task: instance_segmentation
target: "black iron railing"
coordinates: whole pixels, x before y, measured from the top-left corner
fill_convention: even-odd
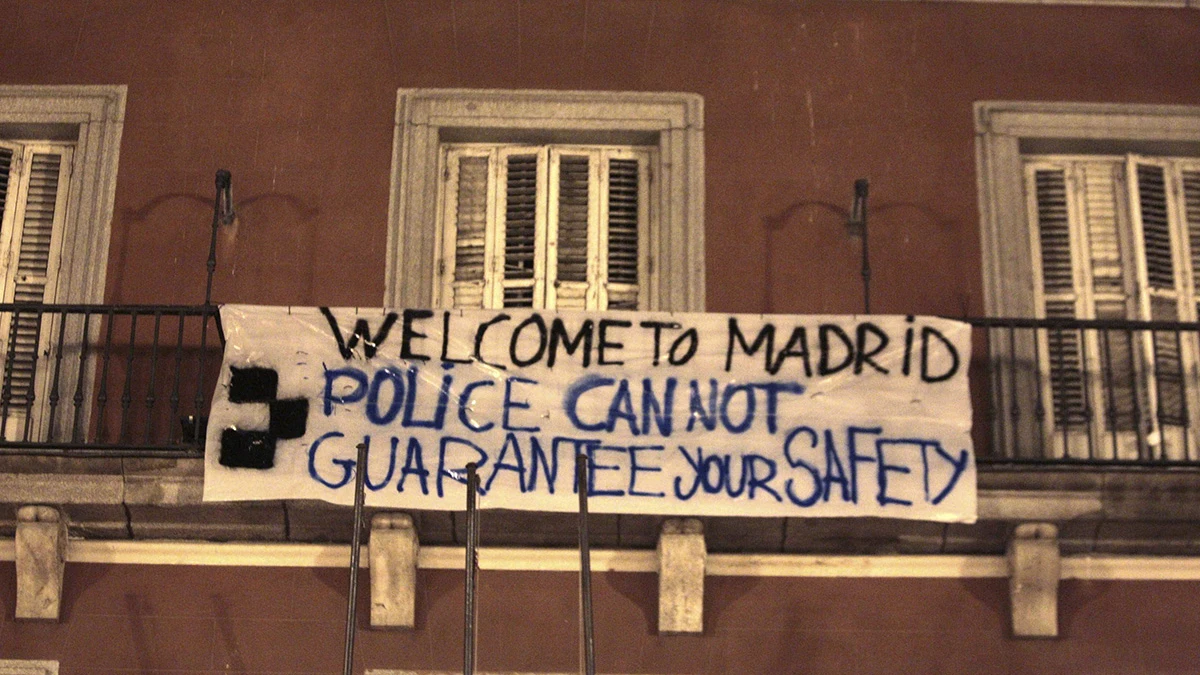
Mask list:
[[[1200,323],[1167,321],[967,318],[974,330],[971,381],[977,454],[981,466],[1010,465],[1051,466],[1200,466]],[[210,401],[221,362],[222,340],[216,306],[16,304],[0,304],[0,453],[75,456],[200,456]]]
[[[979,464],[1171,466],[1200,466],[1197,420],[1200,410],[1200,323],[1171,321],[1048,319],[987,319],[968,319],[975,329],[972,383]]]
[[[216,306],[17,304],[0,304],[0,344],[4,345],[0,390],[0,453],[80,456],[195,455],[201,454],[210,399],[221,360],[221,339]]]

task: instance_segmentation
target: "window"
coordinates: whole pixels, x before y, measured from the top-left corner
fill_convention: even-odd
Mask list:
[[[62,246],[67,196],[74,144],[28,142],[18,143],[0,141],[0,302],[33,303],[54,302]],[[5,438],[18,439],[25,436],[24,427],[35,422],[27,416],[35,401],[45,398],[45,377],[37,377],[37,357],[52,344],[52,326],[43,326],[41,315],[3,313],[0,317],[0,340],[5,356],[0,389],[0,408],[7,410],[9,417],[5,426]]]
[[[126,94],[125,86],[0,86],[0,185],[3,220],[0,224],[0,289],[2,301],[95,304],[103,302],[117,165]],[[84,343],[83,326],[69,321],[53,327],[40,324],[36,317],[5,314],[0,317],[0,343],[4,360],[1,372],[9,385],[10,415],[4,420],[5,438],[22,437],[28,428],[30,441],[46,435],[39,418],[46,396],[39,396],[41,366],[55,357],[54,349],[77,354]],[[74,391],[79,372],[63,372],[59,387],[64,391]],[[60,415],[54,437],[71,438],[69,416]],[[91,381],[86,379],[82,388],[84,400],[92,400]]]
[[[435,305],[471,308],[529,307],[568,309],[636,309],[642,306],[640,280],[646,277],[647,260],[643,250],[650,237],[649,185],[656,149],[613,146],[443,144],[442,149],[440,208],[442,234]]]
[[[704,307],[704,172],[702,99],[696,94],[611,92],[460,90],[399,90],[389,222],[385,305],[395,307],[418,307],[454,303],[463,306],[505,306],[505,302],[527,306],[702,311]],[[517,176],[522,166],[533,166],[532,221],[516,238],[506,235],[517,224],[496,209],[497,201],[507,203],[510,158]],[[550,195],[581,190],[580,157],[587,157],[588,224],[572,213],[562,222],[556,213],[561,202]],[[619,183],[612,170],[631,172],[636,161],[638,222],[633,228],[621,218],[622,198],[608,190]],[[478,181],[473,194],[493,201],[458,200],[463,178]],[[474,208],[474,226],[461,219],[463,250],[459,252],[459,205]],[[515,243],[532,232],[533,239],[520,251]],[[583,258],[582,236],[588,238],[587,259]],[[637,261],[627,259],[635,245]]]
[[[1195,320],[1197,291],[1193,271],[1200,263],[1200,234],[1197,230],[1197,171],[1200,161],[1200,107],[1058,103],[982,102],[975,105],[985,305],[991,316],[1136,320]],[[1175,331],[1050,329],[1039,331],[993,331],[989,336],[995,453],[1013,457],[1059,457],[1107,459],[1194,459],[1200,456],[1193,420],[1198,412],[1195,335]]]
[[[1025,183],[1033,232],[1037,306],[1039,317],[1173,321],[1196,321],[1200,264],[1200,161],[1182,158],[1156,158],[1130,154],[1125,156],[1025,156]],[[1052,401],[1053,424],[1069,456],[1086,456],[1087,434],[1114,436],[1116,457],[1137,458],[1141,438],[1174,452],[1186,447],[1182,435],[1188,426],[1187,410],[1196,410],[1196,336],[1169,331],[1141,332],[1060,331],[1039,336],[1040,362],[1047,364],[1043,400]]]

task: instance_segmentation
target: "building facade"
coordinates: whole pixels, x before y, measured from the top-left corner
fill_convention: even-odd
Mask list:
[[[0,672],[339,673],[345,625],[350,510],[312,502],[201,503],[202,461],[195,456],[221,355],[211,303],[349,307],[503,306],[806,314],[914,314],[971,320],[973,433],[979,463],[980,521],[971,525],[869,519],[703,518],[704,578],[701,632],[675,636],[659,629],[662,517],[594,515],[596,651],[601,673],[934,672],[1196,672],[1200,624],[1190,609],[1200,597],[1200,376],[1200,339],[1200,9],[1190,0],[1115,3],[453,0],[332,3],[260,0],[168,3],[0,0],[0,169],[4,182],[0,497],[9,513],[0,520]],[[490,511],[482,519],[482,544],[511,556],[486,557],[480,583],[480,671],[565,673],[577,667],[578,629],[573,517]],[[462,668],[462,513],[410,513],[419,545],[412,629],[387,631],[372,616],[370,569],[360,589],[355,672],[452,671]],[[55,575],[22,571],[23,533],[62,542],[65,568],[53,621],[29,620],[16,608],[21,588]],[[1032,640],[1018,617],[1031,587],[1033,612],[1049,610],[1056,638]],[[859,178],[869,178],[868,239],[847,225]],[[232,188],[213,194],[218,169],[232,174]]]

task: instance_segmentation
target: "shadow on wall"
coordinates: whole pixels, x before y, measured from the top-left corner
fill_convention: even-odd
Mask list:
[[[839,225],[847,228],[848,236],[857,237],[862,236],[849,229],[850,209],[825,201],[797,201],[762,219],[766,234],[762,256],[763,266],[762,306],[765,313],[777,312],[773,298],[775,260],[783,240],[778,238],[780,234],[786,232],[801,215],[808,214],[812,225],[820,215],[829,225],[818,225],[833,231]],[[954,231],[954,221],[926,205],[912,202],[886,202],[871,206],[871,217],[877,224],[882,217],[892,214],[896,216],[910,218],[903,223],[910,227],[918,223],[931,226],[927,228],[912,228],[914,232],[936,232],[943,236]],[[967,316],[970,310],[970,294],[964,291],[958,299],[961,316]],[[879,268],[878,261],[881,255],[886,255],[886,249],[877,245],[873,247],[870,263],[872,268]],[[908,312],[908,308],[896,308],[888,311]],[[861,270],[847,271],[857,277]]]
[[[827,214],[835,217],[835,222],[847,222],[850,216],[849,209],[823,201],[797,201],[785,207],[777,213],[768,215],[763,218],[763,226],[766,233],[762,258],[763,264],[762,305],[764,313],[773,313],[777,312],[773,299],[775,256],[780,247],[780,242],[777,238],[779,234],[786,231],[793,220],[804,213],[817,214]]]
[[[233,222],[218,229],[217,262],[225,258],[236,243],[241,214],[254,212],[256,206],[277,207],[279,211],[289,210],[295,222],[302,223],[311,221],[321,214],[321,209],[294,195],[276,192],[267,192],[242,198],[233,204]],[[146,222],[159,209],[168,204],[182,201],[205,207],[197,212],[197,228],[202,224],[207,227],[208,223],[204,214],[213,208],[214,197],[196,193],[175,192],[158,195],[137,208],[126,208],[121,211],[121,219],[129,224]],[[120,297],[124,282],[125,264],[129,259],[131,237],[124,236],[120,248],[120,264],[113,270],[115,294]],[[204,270],[205,258],[197,261],[198,270]]]

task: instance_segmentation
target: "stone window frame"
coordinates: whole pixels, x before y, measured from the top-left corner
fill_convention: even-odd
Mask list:
[[[974,104],[977,181],[980,214],[981,264],[986,316],[1006,318],[1029,318],[1037,316],[1037,295],[1032,227],[1030,223],[1021,145],[1079,143],[1200,147],[1200,106],[1053,102],[983,101]],[[994,452],[1003,457],[1021,456],[1027,448],[1041,447],[1041,430],[1032,416],[1013,422],[1001,414],[993,428]],[[991,382],[997,401],[1035,400],[1040,375],[1029,367],[1005,369]],[[1005,353],[1005,346],[991,342],[994,357],[1013,360],[1015,364],[1037,364],[1035,340],[1021,333]]]
[[[29,86],[2,85],[0,89],[0,124],[32,129],[74,127],[77,135],[64,230],[65,234],[56,295],[57,303],[103,303],[119,155],[127,91],[126,85]]]
[[[989,317],[1034,317],[1036,309],[1031,237],[1020,146],[1022,140],[1073,140],[1129,142],[1200,143],[1200,106],[1035,102],[982,101],[975,104],[976,154],[985,311]]]
[[[399,89],[397,97],[388,224],[384,305],[391,307],[422,307],[431,305],[437,265],[437,174],[441,142],[528,140],[531,136],[561,142],[635,142],[658,146],[657,190],[652,207],[658,214],[658,235],[650,250],[651,269],[647,310],[703,312],[705,304],[703,102],[701,95],[687,93],[451,89]]]
[[[63,228],[63,243],[58,264],[56,287],[52,302],[60,304],[101,304],[104,300],[120,148],[127,94],[127,85],[0,85],[0,129],[5,136],[54,139],[74,138],[74,147]],[[81,326],[67,327],[62,340],[65,345],[78,345],[84,342]],[[52,432],[58,437],[69,434],[70,420],[64,419],[55,423],[60,427]],[[67,373],[59,384],[68,392],[73,385],[75,374]],[[91,400],[93,381],[90,377],[84,380],[84,400]],[[87,409],[82,423],[87,426],[91,411]]]

